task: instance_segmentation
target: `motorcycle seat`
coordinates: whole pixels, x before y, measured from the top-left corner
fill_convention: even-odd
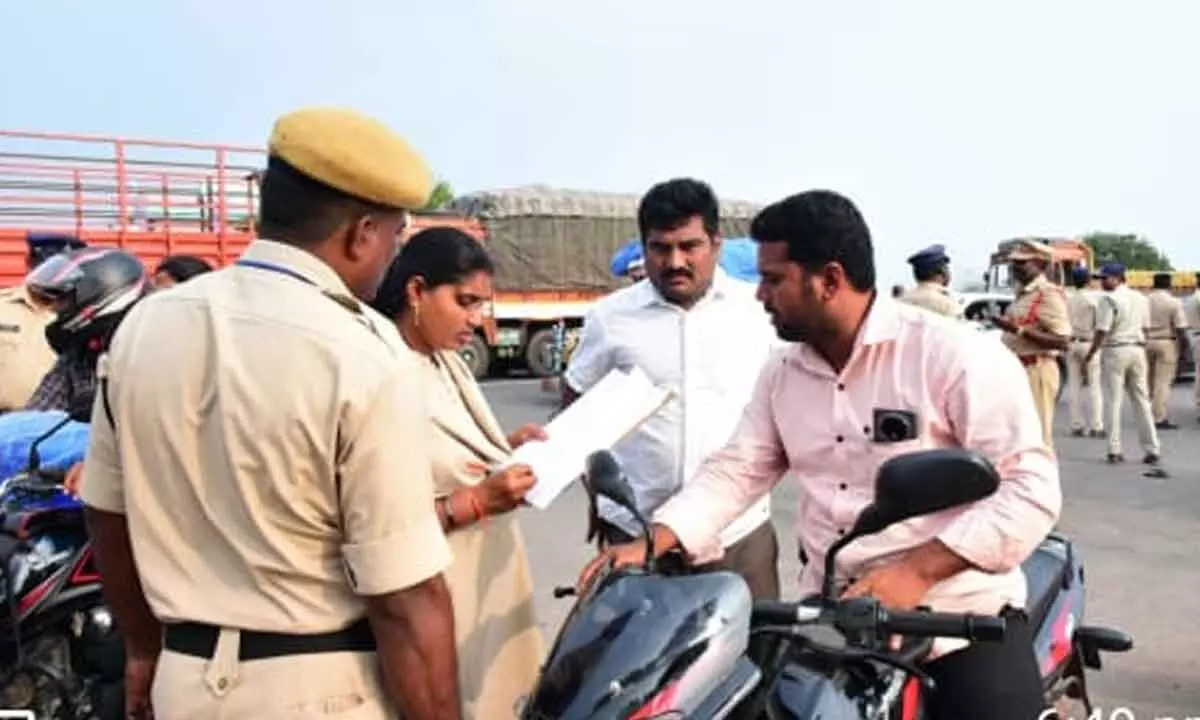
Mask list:
[[[1058,589],[1066,584],[1069,566],[1064,547],[1056,543],[1042,543],[1021,567],[1027,579],[1028,592],[1027,599],[1027,613],[1034,629],[1040,627],[1049,613]]]

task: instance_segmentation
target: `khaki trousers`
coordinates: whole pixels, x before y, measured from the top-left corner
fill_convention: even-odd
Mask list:
[[[1168,403],[1177,371],[1179,358],[1179,349],[1176,340],[1153,339],[1147,342],[1146,348],[1148,363],[1148,381],[1153,419],[1157,423],[1164,422],[1167,418]]]
[[[1087,362],[1087,354],[1091,345],[1091,341],[1074,340],[1070,346],[1067,357],[1068,391],[1071,430],[1086,430],[1102,431],[1104,426],[1103,417],[1103,403],[1100,353],[1096,354]],[[1083,392],[1085,386],[1089,403],[1087,420],[1085,420],[1083,405]]]
[[[1042,355],[1033,359],[1025,367],[1037,412],[1042,424],[1044,443],[1048,449],[1054,449],[1053,434],[1053,423],[1058,391],[1061,380],[1058,366],[1054,357]]]
[[[152,702],[155,720],[261,720],[278,718],[360,720],[398,720],[399,716],[382,687],[376,655],[372,653],[315,653],[252,661],[238,661],[239,631],[227,629],[221,632],[212,659],[204,659],[165,650],[159,660],[152,690]]]
[[[1152,417],[1147,384],[1148,380],[1148,363],[1145,349],[1138,345],[1104,347],[1103,367],[1104,391],[1106,396],[1108,413],[1107,421],[1108,453],[1121,454],[1121,414],[1123,398],[1127,395],[1133,407],[1140,442],[1145,453],[1158,455],[1160,451],[1159,441]]]
[[[1194,364],[1197,366],[1194,376],[1193,383],[1193,388],[1195,409],[1200,413],[1200,333],[1192,335],[1192,356]]]

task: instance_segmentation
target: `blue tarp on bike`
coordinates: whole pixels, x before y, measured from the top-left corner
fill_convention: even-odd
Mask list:
[[[0,415],[0,478],[7,478],[27,469],[30,449],[33,442],[66,417],[65,413],[58,411],[16,411]],[[83,460],[87,448],[90,428],[90,424],[70,421],[39,444],[38,451],[41,467],[66,470],[75,463]]]
[[[756,257],[756,245],[751,238],[727,238],[723,240],[719,264],[729,275],[739,280],[755,283],[759,281]],[[619,249],[612,259],[610,267],[615,276],[626,276],[630,264],[643,257],[641,238],[634,238]]]

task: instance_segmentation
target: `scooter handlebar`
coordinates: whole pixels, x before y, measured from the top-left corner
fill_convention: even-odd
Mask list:
[[[902,612],[882,611],[881,629],[891,634],[931,637],[947,637],[986,641],[1002,641],[1006,632],[1006,623],[1005,618],[967,614],[955,614],[924,612]]]
[[[1003,639],[1006,631],[1006,620],[1000,617],[965,614],[936,613],[923,611],[905,612],[894,612],[878,607],[874,613],[874,622],[879,631],[884,633],[920,637],[946,637],[985,641],[998,641]],[[810,602],[794,603],[774,601],[761,601],[753,603],[752,625],[805,625],[814,623],[837,624],[837,612],[831,616],[825,613],[817,613],[819,606]]]

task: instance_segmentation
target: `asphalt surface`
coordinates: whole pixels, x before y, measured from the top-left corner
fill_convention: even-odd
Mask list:
[[[1092,695],[1104,713],[1096,717],[1132,720],[1200,717],[1200,557],[1191,543],[1200,538],[1200,425],[1192,408],[1190,387],[1176,386],[1170,412],[1182,429],[1162,432],[1163,464],[1170,478],[1145,478],[1131,416],[1124,428],[1126,465],[1111,466],[1104,463],[1105,441],[1067,436],[1065,395],[1057,417],[1059,451],[1065,499],[1059,530],[1072,536],[1085,562],[1087,593],[1086,623],[1120,628],[1133,636],[1135,645],[1128,654],[1104,657],[1105,667],[1088,675]],[[572,600],[552,598],[553,586],[570,585],[593,552],[586,544],[586,499],[579,487],[572,487],[546,511],[523,510],[522,521],[537,587],[537,606],[549,645]],[[503,425],[511,429],[528,422],[547,422],[557,398],[532,380],[498,380],[486,382],[485,391]],[[786,597],[795,597],[795,579],[799,566],[792,536],[797,488],[784,482],[775,492],[773,518],[781,540],[781,573]]]

